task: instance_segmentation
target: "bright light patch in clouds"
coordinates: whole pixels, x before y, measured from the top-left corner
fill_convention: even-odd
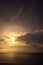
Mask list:
[[[43,5],[42,7],[43,3],[41,3],[41,0],[39,4],[39,1],[31,1],[27,2],[27,0],[25,2],[25,0],[22,2],[17,0],[17,2],[15,2],[15,0],[10,1],[12,2],[8,1],[7,3],[7,0],[5,4],[5,2],[1,3],[0,4],[1,5],[0,8],[0,49],[2,49],[4,47],[5,50],[7,50],[7,48],[11,48],[11,46],[28,46],[31,51],[33,51],[31,50],[37,51],[38,48],[39,50],[40,52],[40,48],[42,52],[43,50]],[[40,6],[38,5],[40,4]]]

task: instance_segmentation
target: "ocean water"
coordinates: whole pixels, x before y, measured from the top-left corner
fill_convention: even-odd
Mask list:
[[[42,64],[43,62],[43,53],[24,53],[16,52],[18,53],[14,52],[8,52],[6,53],[0,53],[0,64],[6,63],[9,64],[15,64],[19,65],[20,64],[24,65],[37,64]]]

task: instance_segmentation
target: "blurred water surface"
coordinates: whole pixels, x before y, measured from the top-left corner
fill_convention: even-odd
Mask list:
[[[0,63],[17,63],[15,64],[19,63],[23,64],[24,62],[24,64],[33,63],[42,63],[43,61],[43,53],[24,53],[16,52],[18,53],[14,52],[8,52],[6,53],[0,53]]]

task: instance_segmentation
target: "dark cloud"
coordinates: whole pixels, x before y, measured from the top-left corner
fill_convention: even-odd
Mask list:
[[[37,1],[34,1],[32,0],[32,1],[29,1],[29,0],[28,1],[26,0],[21,1],[21,0],[12,0],[10,1],[10,0],[9,1],[7,0],[7,1],[5,1],[3,0],[3,1],[0,1],[0,24],[1,26],[0,27],[2,27],[5,26],[7,24],[8,26],[9,24],[14,24],[14,27],[15,27],[15,24],[17,24],[18,26],[22,27],[22,29],[24,29],[26,32],[29,32],[30,30],[37,29],[37,28],[43,29],[43,1],[38,1],[38,0]],[[1,25],[2,24],[2,25]],[[21,32],[22,32],[22,31]]]
[[[34,45],[30,45],[35,49],[36,49],[40,51],[43,51],[43,46],[41,46],[38,44],[32,44]]]
[[[5,40],[4,39],[0,39],[0,42],[4,42]]]
[[[20,41],[28,43],[32,43],[36,44],[34,43],[38,44],[42,44],[43,42],[43,32],[39,32],[35,33],[27,33],[26,35],[18,37],[17,40]]]

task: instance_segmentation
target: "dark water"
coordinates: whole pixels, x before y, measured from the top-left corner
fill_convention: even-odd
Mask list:
[[[18,64],[16,65],[20,64],[24,65],[37,64],[42,64],[43,62],[43,53],[15,53],[17,52],[13,53],[9,52],[10,53],[0,53],[0,64],[6,63],[11,64]]]

